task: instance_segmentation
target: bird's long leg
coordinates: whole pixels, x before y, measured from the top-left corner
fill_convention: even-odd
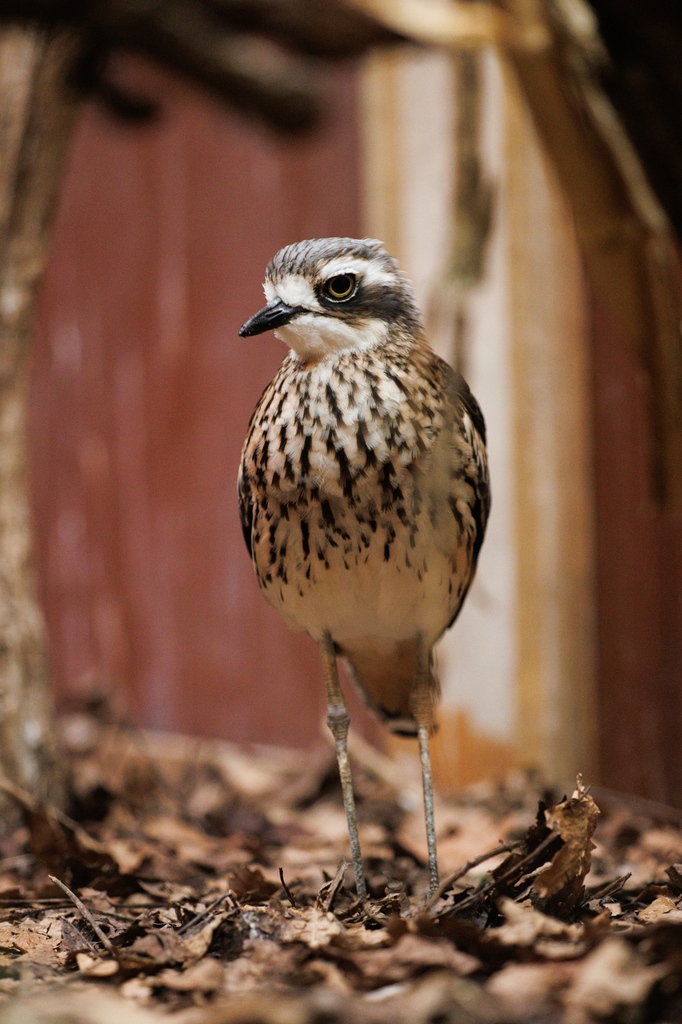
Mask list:
[[[411,697],[411,708],[417,722],[419,748],[423,789],[429,872],[429,897],[437,890],[439,883],[439,875],[437,862],[434,802],[429,739],[432,723],[432,696],[430,682],[429,650],[423,638],[419,636],[417,651],[417,670],[415,684]]]
[[[352,860],[356,881],[357,896],[361,903],[369,898],[362,865],[354,793],[347,744],[347,738],[350,719],[344,697],[340,687],[333,643],[329,633],[325,633],[320,642],[327,699],[327,723],[334,737],[341,784],[349,834]]]

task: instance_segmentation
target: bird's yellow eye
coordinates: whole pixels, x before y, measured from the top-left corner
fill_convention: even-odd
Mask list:
[[[338,274],[326,281],[323,287],[323,292],[326,297],[336,301],[342,301],[349,298],[354,293],[356,281],[355,275],[349,274]]]

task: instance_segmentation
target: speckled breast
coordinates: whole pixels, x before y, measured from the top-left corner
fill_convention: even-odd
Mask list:
[[[481,440],[446,385],[448,369],[428,350],[426,372],[401,349],[389,364],[367,353],[351,353],[308,369],[289,356],[256,408],[244,449],[240,483],[242,519],[259,581],[267,600],[281,612],[291,628],[306,629],[316,640],[327,629],[339,643],[360,635],[378,635],[394,641],[421,629],[432,643],[456,614],[473,572],[480,522]]]

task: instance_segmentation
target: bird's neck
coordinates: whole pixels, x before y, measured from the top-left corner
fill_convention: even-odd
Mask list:
[[[380,354],[382,350],[395,346],[404,349],[429,347],[421,329],[415,333],[402,329],[399,324],[389,324],[383,320],[365,320],[358,326],[331,319],[322,329],[317,324],[314,330],[309,330],[303,318],[296,322],[279,329],[276,334],[290,347],[291,358],[310,368],[322,364],[332,364],[341,357],[345,358],[354,354],[360,357],[372,353]]]

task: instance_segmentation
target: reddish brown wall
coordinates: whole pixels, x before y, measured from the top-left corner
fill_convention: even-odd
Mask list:
[[[651,398],[645,373],[599,304],[594,309],[594,338],[595,480],[597,504],[597,567],[600,751],[604,784],[682,806],[682,513],[662,509],[653,498],[651,467]]]
[[[93,107],[86,110],[75,141],[45,287],[35,357],[31,407],[35,505],[43,596],[48,620],[53,673],[59,693],[80,691],[94,682],[123,684],[137,720],[155,727],[240,738],[305,743],[318,729],[322,706],[317,653],[307,637],[290,635],[259,595],[237,522],[236,479],[240,449],[253,405],[285,352],[273,335],[246,341],[237,337],[238,326],[263,303],[261,284],[266,261],[283,244],[313,235],[354,234],[358,231],[354,86],[350,73],[337,74],[329,101],[329,127],[308,141],[283,141],[231,114],[188,87],[157,72],[133,67],[129,73],[146,89],[163,98],[164,115],[156,125],[138,128],[121,125]]]

